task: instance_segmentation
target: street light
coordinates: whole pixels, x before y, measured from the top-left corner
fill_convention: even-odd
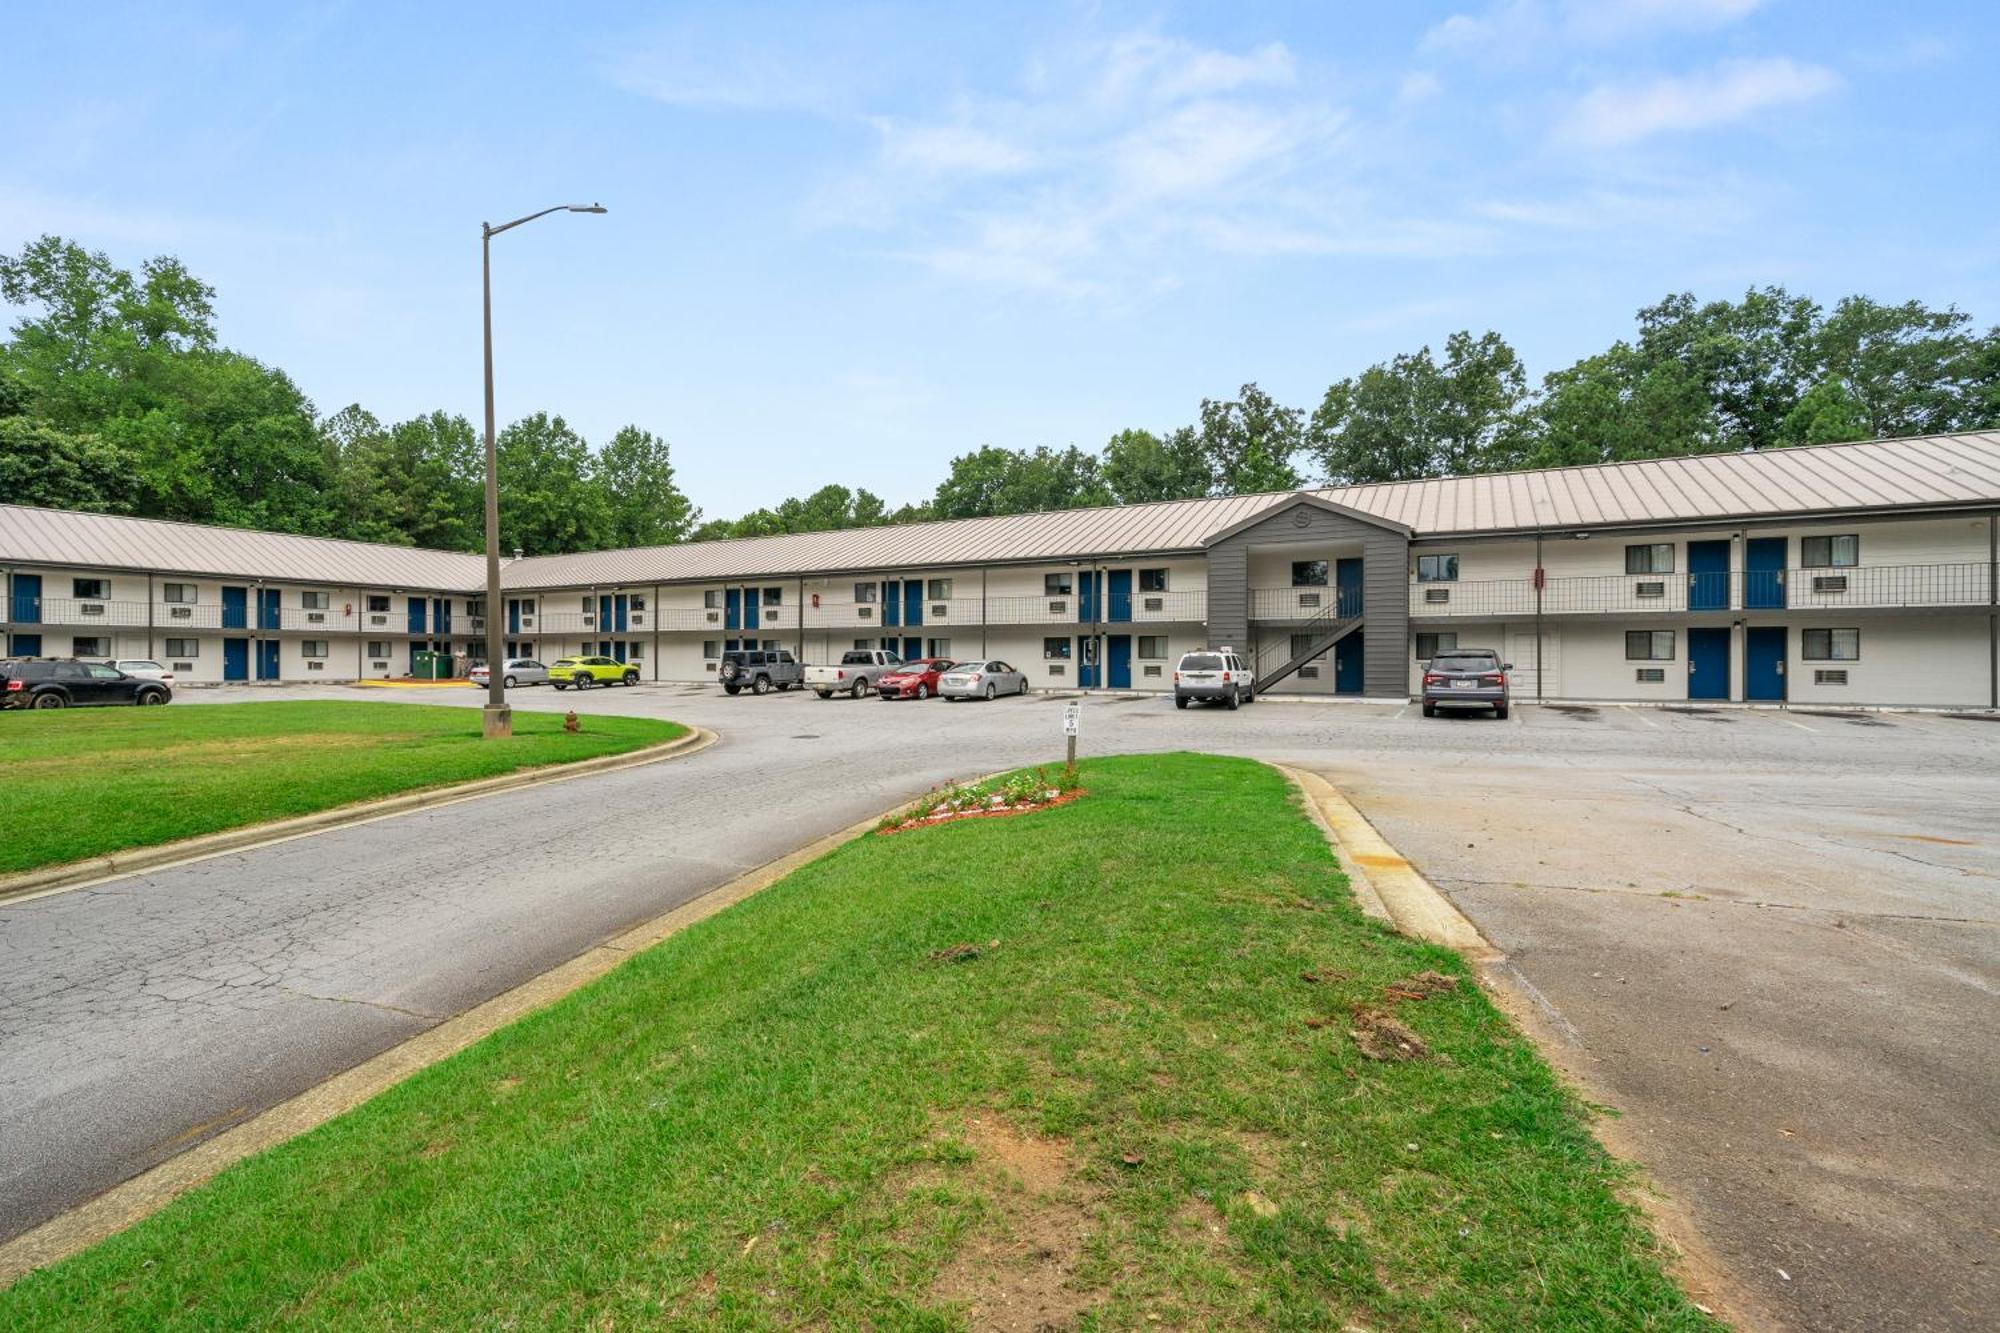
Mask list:
[[[490,241],[496,235],[555,212],[603,214],[607,211],[601,204],[556,206],[495,226],[482,222],[482,264],[484,335],[485,405],[485,447],[486,659],[489,675],[488,700],[483,710],[483,734],[487,739],[511,736],[511,711],[505,702],[505,666],[500,615],[499,517],[497,483],[490,269]]]

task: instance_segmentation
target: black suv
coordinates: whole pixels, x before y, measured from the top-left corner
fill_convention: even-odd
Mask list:
[[[131,676],[109,664],[68,659],[32,658],[0,658],[0,707],[49,709],[76,706],[124,705],[158,706],[170,702],[172,690],[160,681]]]

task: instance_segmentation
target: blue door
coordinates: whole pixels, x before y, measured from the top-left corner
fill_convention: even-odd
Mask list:
[[[1364,561],[1360,558],[1341,558],[1336,563],[1337,618],[1350,618],[1362,614],[1363,582]]]
[[[1730,696],[1730,630],[1726,628],[1693,628],[1688,631],[1688,657],[1689,665],[1688,698],[1701,700],[1727,700]]]
[[[1776,702],[1786,700],[1786,664],[1788,631],[1783,627],[1749,627],[1745,633],[1746,668],[1745,695],[1747,700]]]
[[[15,574],[12,578],[11,621],[24,624],[36,624],[42,622],[41,607],[42,581],[41,575]]]
[[[421,598],[413,597],[408,599],[407,612],[407,628],[409,633],[422,634],[426,632],[426,601]],[[225,626],[228,623],[225,617]]]
[[[279,678],[279,643],[275,640],[260,640],[257,646],[258,680],[274,680]]]
[[[433,599],[433,617],[435,632],[442,636],[449,636],[452,628],[452,603],[450,599]],[[440,649],[441,652],[449,649]]]
[[[903,622],[906,627],[918,627],[924,625],[924,596],[925,588],[922,580],[909,580],[904,583],[905,604]]]
[[[1335,693],[1355,695],[1363,693],[1364,634],[1359,629],[1338,641],[1333,649]]]
[[[613,642],[610,646],[612,650],[608,655],[621,664],[627,661],[627,641],[620,640]]]
[[[248,588],[226,586],[221,589],[222,617],[221,626],[225,629],[245,629],[249,628],[248,615]]]
[[[1113,622],[1126,622],[1131,621],[1132,572],[1128,570],[1108,571],[1107,620]],[[1110,683],[1116,688],[1119,683],[1116,679],[1115,664],[1112,668],[1113,678]]]
[[[902,641],[900,655],[905,662],[915,660],[923,656],[923,641],[921,637],[905,637]]]
[[[42,652],[42,635],[38,633],[26,634],[15,633],[11,637],[10,651],[14,656],[29,657],[40,656]]]
[[[520,631],[520,599],[507,599],[507,627],[509,635],[518,635]],[[510,655],[515,655],[510,647]]]
[[[1730,543],[1726,541],[1688,542],[1688,609],[1693,611],[1708,610],[1727,610],[1730,606],[1729,585]]]
[[[739,589],[726,589],[724,595],[725,619],[725,629],[734,630],[741,628],[741,594]]]
[[[742,594],[743,618],[743,629],[757,629],[760,625],[760,607],[761,597],[760,590],[755,588],[745,588]]]
[[[893,627],[899,625],[902,602],[901,582],[895,581],[885,581],[882,586],[882,625]]]
[[[1132,683],[1131,665],[1132,639],[1130,635],[1108,635],[1106,652],[1107,682],[1110,687],[1116,689],[1129,689]],[[1112,574],[1112,598],[1115,607],[1117,596],[1117,573]],[[1126,594],[1129,601],[1129,586]],[[1126,578],[1129,585],[1129,571]]]
[[[1787,605],[1785,572],[1788,553],[1788,539],[1784,537],[1750,538],[1745,542],[1745,572],[1744,605],[1746,609],[1783,609]]]
[[[1082,688],[1096,688],[1099,683],[1098,649],[1099,639],[1094,636],[1082,636],[1077,639],[1077,653],[1079,662],[1078,683]]]
[[[615,628],[617,632],[627,632],[629,628],[629,595],[620,594],[614,597],[614,610]]]
[[[280,592],[276,589],[259,589],[258,594],[258,628],[274,630],[280,628]]]
[[[1098,576],[1095,571],[1078,573],[1078,620],[1082,623],[1093,623],[1098,619],[1099,597]]]
[[[225,682],[246,681],[249,677],[249,640],[242,638],[226,638],[223,642],[223,669]]]

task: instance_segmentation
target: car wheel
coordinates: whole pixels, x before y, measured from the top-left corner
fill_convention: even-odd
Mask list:
[[[1226,706],[1230,711],[1234,711],[1238,709],[1240,701],[1238,693],[1234,687],[1226,698]]]
[[[816,696],[822,700],[830,699],[832,692],[831,690],[820,689],[815,691]]]
[[[574,681],[575,687],[579,690],[585,690],[595,687],[595,678],[587,674],[576,676]]]
[[[1254,683],[1246,692],[1243,699],[1244,704],[1254,704],[1258,698],[1256,689]]]
[[[915,694],[915,698],[919,700],[925,700],[930,697],[928,688],[925,684],[920,682],[917,687]]]
[[[36,696],[32,705],[38,709],[58,709],[66,707],[68,703],[67,699],[59,693],[51,691]]]
[[[503,684],[506,689],[513,689],[518,688],[518,684],[517,680],[514,676],[510,675],[503,678]]]
[[[1437,709],[1435,704],[1428,702],[1422,703],[1422,715],[1427,718],[1435,718],[1437,715]]]
[[[853,699],[859,700],[865,697],[868,691],[868,683],[864,680],[856,680],[852,686],[851,695]]]
[[[140,706],[162,706],[168,702],[168,697],[163,691],[155,690],[149,690],[141,693],[137,701]]]
[[[640,674],[635,670],[625,672],[623,679],[623,684],[627,687],[635,686],[640,681]]]
[[[1177,709],[1184,710],[1188,707],[1189,702],[1188,698],[1184,696],[1176,695],[1174,701]]]
[[[984,697],[989,702],[994,700],[997,696],[997,688],[991,681],[985,686]]]
[[[759,676],[753,682],[752,689],[755,694],[762,695],[768,693],[771,688],[771,683],[768,677]]]
[[[1509,706],[1504,704],[1494,706],[1494,715],[1497,720],[1507,720],[1510,712]]]

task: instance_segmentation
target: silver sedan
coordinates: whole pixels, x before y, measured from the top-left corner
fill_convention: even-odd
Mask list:
[[[549,671],[545,665],[534,659],[510,659],[505,662],[503,684],[508,688],[537,684],[549,684]],[[476,686],[485,687],[489,682],[488,668],[482,664],[471,668],[468,673],[468,680]]]
[[[1002,660],[961,662],[939,678],[939,696],[950,701],[971,698],[993,699],[1000,695],[1023,695],[1028,691],[1027,676]]]

